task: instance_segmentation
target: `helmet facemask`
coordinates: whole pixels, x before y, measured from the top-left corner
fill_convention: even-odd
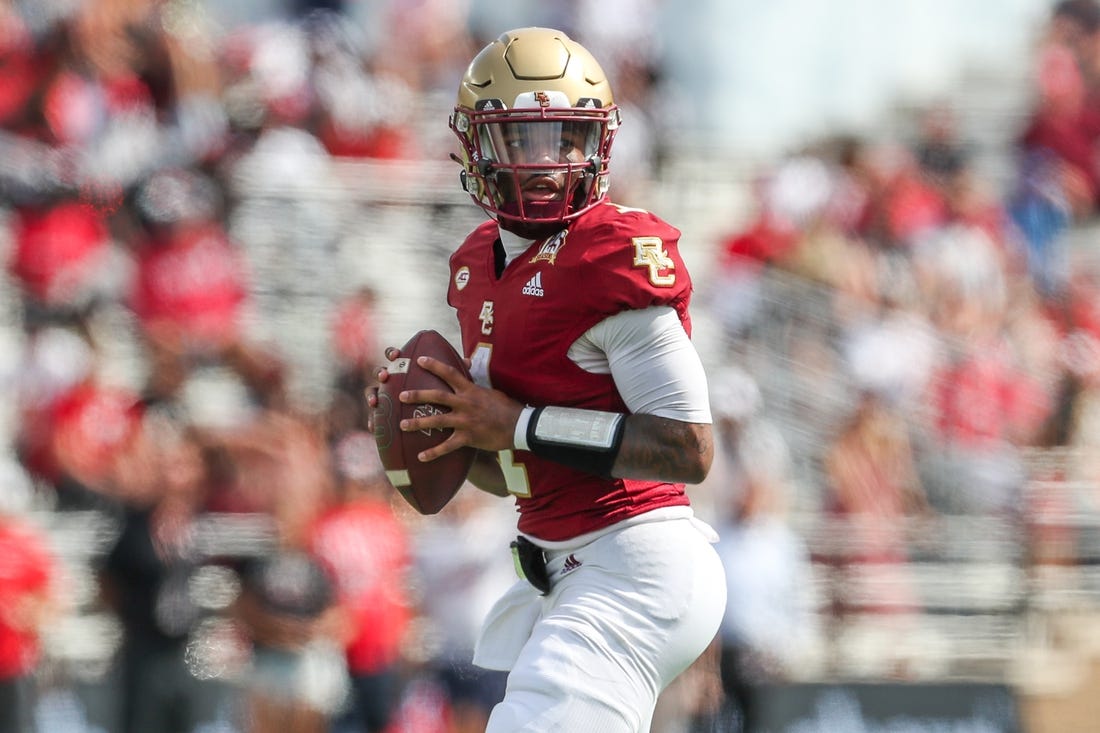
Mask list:
[[[596,107],[548,106],[563,94],[552,92],[534,92],[527,95],[534,106],[529,108],[517,99],[519,109],[505,109],[500,100],[483,100],[477,110],[457,106],[449,124],[461,142],[464,150],[463,186],[476,202],[505,226],[560,225],[579,216],[600,201],[608,191],[611,144],[619,124],[619,112],[616,106]]]

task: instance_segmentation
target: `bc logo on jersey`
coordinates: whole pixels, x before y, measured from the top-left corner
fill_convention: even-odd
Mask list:
[[[479,316],[481,323],[481,332],[485,335],[491,335],[494,323],[494,306],[493,301],[484,301]]]
[[[668,255],[664,247],[663,242],[659,237],[647,236],[649,237],[636,237],[632,239],[635,250],[633,266],[647,268],[650,282],[655,286],[662,287],[670,287],[675,284],[676,278],[674,271],[675,263]]]

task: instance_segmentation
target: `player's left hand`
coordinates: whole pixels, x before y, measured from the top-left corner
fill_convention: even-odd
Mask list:
[[[408,419],[401,421],[401,429],[406,432],[433,429],[450,429],[454,431],[449,439],[422,454],[422,460],[431,460],[464,446],[472,446],[482,450],[494,452],[512,448],[515,427],[524,405],[499,390],[483,387],[466,378],[458,369],[430,357],[422,357],[418,359],[421,367],[444,380],[454,392],[434,389],[401,391],[399,398],[403,403],[431,403],[447,407],[451,411],[433,415]]]
[[[367,430],[373,434],[375,430],[374,419],[375,411],[378,405],[378,395],[379,389],[377,385],[367,387],[365,394],[367,405]],[[385,358],[391,362],[400,358],[401,354],[400,349],[393,347],[387,347],[384,352]],[[376,369],[375,376],[379,383],[385,382],[389,376],[387,368],[383,366]]]

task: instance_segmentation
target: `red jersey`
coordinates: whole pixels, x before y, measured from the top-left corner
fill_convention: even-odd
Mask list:
[[[185,336],[203,343],[222,343],[237,336],[240,312],[247,295],[247,278],[242,257],[221,227],[212,223],[194,226],[176,233],[163,243],[145,248],[139,255],[137,276],[131,305],[144,325],[171,325],[180,329]]]
[[[40,653],[38,630],[28,626],[30,619],[21,618],[20,609],[26,603],[33,605],[46,601],[55,571],[54,560],[42,534],[16,520],[0,520],[0,607],[0,671],[0,681],[30,673],[37,665]]]
[[[75,387],[57,399],[52,405],[43,428],[49,433],[47,452],[38,466],[48,477],[59,478],[61,473],[66,473],[92,488],[105,486],[109,481],[117,455],[126,445],[139,428],[142,412],[137,394],[122,388],[100,385],[89,381]]]
[[[1006,343],[989,343],[959,362],[945,368],[935,379],[933,407],[937,410],[937,425],[940,439],[946,443],[967,448],[981,448],[1004,441],[1017,443],[1032,436],[1049,414],[1051,397],[1041,385],[1014,364]]]
[[[375,672],[394,663],[400,656],[402,643],[412,615],[411,602],[406,593],[409,552],[406,532],[387,503],[376,500],[360,500],[338,507],[322,517],[314,528],[311,546],[314,553],[328,568],[334,580],[338,597],[352,617],[356,630],[346,649],[349,670],[356,674]]]
[[[656,306],[672,306],[690,335],[688,308],[693,285],[677,248],[680,231],[648,212],[603,202],[571,223],[567,228],[545,240],[535,242],[497,277],[494,248],[499,233],[495,220],[477,227],[452,256],[448,303],[457,310],[464,354],[472,359],[475,375],[487,374],[490,385],[531,406],[552,405],[620,412],[628,411],[610,375],[584,371],[566,356],[571,345],[592,326],[619,312]],[[520,531],[545,540],[560,541],[588,533],[654,509],[689,504],[682,484],[621,479],[604,479],[518,450],[501,452],[500,457],[510,491],[516,496]]]
[[[24,209],[16,211],[13,227],[14,250],[10,268],[24,288],[39,301],[49,304],[70,304],[94,286],[94,281],[105,260],[109,247],[108,227],[103,215],[92,207],[79,202],[64,202],[42,210]]]

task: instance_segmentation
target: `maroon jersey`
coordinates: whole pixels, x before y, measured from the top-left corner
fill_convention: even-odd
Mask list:
[[[500,277],[496,276],[494,246],[499,234],[495,220],[476,228],[452,256],[448,303],[457,310],[464,354],[472,359],[475,378],[487,375],[490,385],[531,406],[553,405],[619,412],[628,411],[609,374],[596,374],[583,370],[566,356],[571,345],[592,326],[621,311],[660,305],[673,307],[690,335],[688,305],[693,287],[677,248],[680,232],[651,213],[604,202],[572,222],[566,230],[534,244],[507,267]],[[518,450],[499,453],[509,490],[517,497],[520,531],[545,540],[560,541],[591,532],[656,508],[689,504],[682,484],[602,478]]]

